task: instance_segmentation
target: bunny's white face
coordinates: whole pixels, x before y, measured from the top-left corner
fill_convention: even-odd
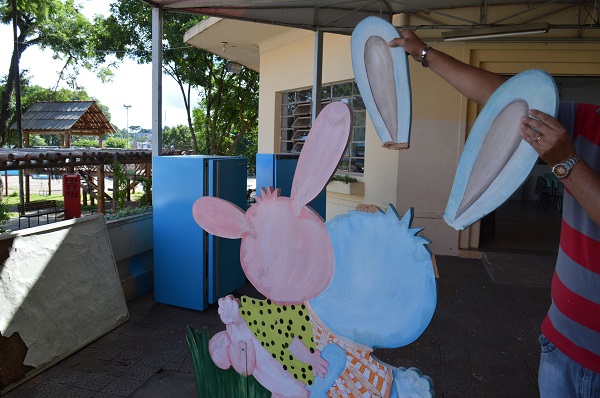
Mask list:
[[[238,207],[222,199],[211,197],[202,197],[195,202],[192,210],[195,221],[208,233],[227,238],[241,238],[241,264],[250,282],[263,294],[277,304],[299,304],[320,294],[330,282],[334,267],[333,249],[322,219],[306,205],[319,194],[335,170],[343,154],[351,129],[351,118],[348,106],[340,102],[334,102],[323,108],[309,135],[299,159],[290,198],[279,196],[279,191],[262,189],[263,196],[245,213]]]

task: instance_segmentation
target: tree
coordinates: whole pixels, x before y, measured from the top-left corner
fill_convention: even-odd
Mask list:
[[[184,125],[179,125],[174,127],[166,127],[163,131],[163,147],[168,148],[173,148],[179,150],[189,150],[193,149],[191,136],[190,131],[188,127]]]
[[[165,13],[163,24],[163,71],[176,81],[181,91],[188,118],[188,128],[193,132],[190,101],[192,90],[202,84],[202,74],[197,72],[203,70],[203,66],[210,54],[183,43],[183,36],[185,32],[199,22],[202,17],[189,14]],[[152,19],[150,7],[138,0],[122,0],[111,4],[111,15],[106,19],[102,36],[98,36],[98,46],[105,46],[106,52],[111,52],[118,58],[130,57],[140,63],[151,63],[151,40],[152,36],[151,23]],[[195,134],[191,134],[194,149],[198,149]]]
[[[192,47],[183,42],[184,33],[199,22],[204,17],[170,12],[163,15],[163,70],[176,81],[180,88],[188,118],[188,127],[194,151],[198,153],[215,154],[234,154],[244,135],[256,133],[258,101],[258,74],[245,68],[238,75],[228,72],[226,60],[203,50]],[[118,57],[128,56],[142,63],[151,62],[151,8],[137,0],[124,0],[110,4],[112,15],[106,19],[106,24],[101,41],[105,47],[125,51],[114,54]],[[190,101],[192,90],[200,90],[202,99],[198,110],[192,111],[192,105]]]
[[[232,155],[239,155],[246,156],[249,161],[249,166],[254,164],[257,146],[258,122],[258,74],[244,67],[239,74],[230,73],[220,66],[214,66],[210,72],[211,83],[208,87],[203,89],[204,95],[198,107],[194,109],[194,121],[200,136],[204,138],[204,149],[207,154]],[[221,62],[215,56],[215,64]]]
[[[29,140],[29,145],[33,147],[41,146],[45,146],[47,145],[46,142],[42,136],[38,135],[30,135]]]
[[[129,142],[125,139],[112,137],[109,137],[104,141],[103,146],[107,148],[126,148],[128,143]]]
[[[92,51],[88,37],[96,37],[95,25],[79,12],[80,6],[75,4],[74,0],[16,0],[17,6],[18,47],[12,58],[10,68],[5,78],[5,82],[0,93],[0,146],[4,144],[12,113],[10,105],[17,81],[13,72],[23,53],[32,46],[39,46],[53,51],[56,58],[64,61],[64,66],[60,74],[57,78],[57,88],[60,81],[66,81],[73,87],[77,87],[76,83],[77,71],[79,67],[93,68],[103,62],[105,54]],[[0,23],[7,24],[12,24],[13,9],[11,0],[0,0]],[[109,70],[103,70],[102,77],[110,76]]]

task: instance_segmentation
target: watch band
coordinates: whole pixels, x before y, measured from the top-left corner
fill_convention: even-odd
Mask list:
[[[552,171],[555,176],[560,179],[567,177],[573,167],[578,163],[580,159],[577,155],[574,155],[568,159],[564,162],[559,163],[552,167]]]
[[[428,52],[431,48],[431,46],[427,45],[426,46],[421,52],[421,64],[423,68],[427,68],[428,66],[428,64],[426,60],[426,56]]]

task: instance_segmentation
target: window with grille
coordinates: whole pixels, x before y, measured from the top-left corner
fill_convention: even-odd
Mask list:
[[[365,134],[366,110],[355,82],[351,80],[322,86],[322,107],[333,101],[340,101],[349,105],[353,115],[353,130],[343,158],[338,167],[338,172],[364,174]],[[312,118],[312,88],[303,88],[282,93],[280,152],[300,152],[310,130]]]

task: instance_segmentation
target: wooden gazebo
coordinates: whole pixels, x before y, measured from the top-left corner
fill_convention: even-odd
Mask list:
[[[30,191],[29,184],[29,175],[33,173],[49,173],[49,185],[52,169],[59,169],[66,173],[78,173],[85,178],[84,184],[96,183],[94,189],[89,192],[91,199],[97,199],[97,209],[99,213],[105,213],[105,192],[104,181],[106,173],[105,168],[119,163],[123,165],[136,165],[141,176],[151,177],[152,155],[152,150],[110,149],[93,148],[79,149],[7,148],[0,148],[0,172],[7,170],[25,170],[27,177],[25,181],[25,202],[29,202]]]
[[[61,147],[66,148],[71,147],[71,136],[93,136],[98,138],[98,144],[101,149],[104,134],[115,133],[114,128],[95,101],[65,101],[63,102],[38,102],[33,104],[22,117],[22,128],[25,148],[29,146],[29,138],[31,134],[48,135],[61,135]],[[16,124],[11,127],[16,128]]]

